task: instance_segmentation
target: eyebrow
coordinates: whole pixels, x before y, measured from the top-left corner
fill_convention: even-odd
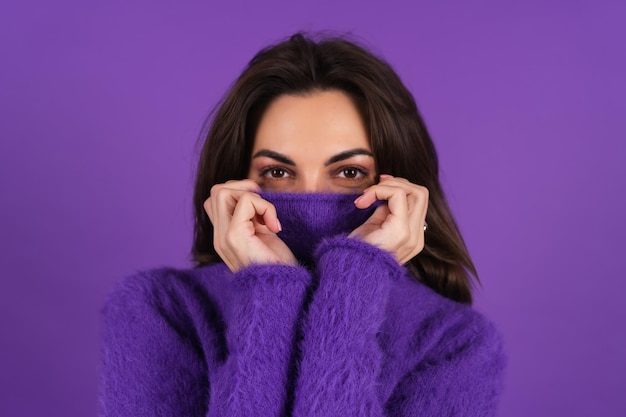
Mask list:
[[[327,160],[324,164],[324,166],[328,166],[334,163],[359,155],[364,155],[368,156],[373,157],[373,155],[370,151],[360,148],[345,151],[333,156]],[[252,156],[252,160],[258,157],[267,157],[275,160],[287,165],[294,166],[296,165],[295,162],[286,156],[277,152],[265,149],[261,149]]]
[[[267,157],[278,161],[286,165],[295,166],[295,162],[286,156],[276,152],[269,150],[263,149],[253,154],[252,159],[259,157]]]
[[[327,166],[337,162],[359,155],[364,155],[368,156],[373,157],[372,153],[365,149],[359,148],[345,151],[333,156],[327,160],[323,165]]]

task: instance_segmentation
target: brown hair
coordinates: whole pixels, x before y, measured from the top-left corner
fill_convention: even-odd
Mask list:
[[[435,148],[412,96],[390,65],[355,43],[341,38],[325,38],[317,41],[298,32],[287,40],[264,49],[257,53],[208,119],[198,166],[193,200],[195,213],[194,238],[191,258],[200,266],[220,260],[213,246],[213,227],[204,210],[203,203],[209,196],[212,185],[247,177],[255,133],[258,122],[268,104],[277,97],[286,94],[297,95],[319,91],[338,90],[349,94],[359,106],[367,129],[378,172],[404,178],[413,183],[425,186],[429,190],[428,225],[424,250],[411,260],[408,265],[415,277],[443,296],[460,302],[471,303],[471,282],[472,276],[478,281],[477,273],[451,212],[439,181],[438,159]]]

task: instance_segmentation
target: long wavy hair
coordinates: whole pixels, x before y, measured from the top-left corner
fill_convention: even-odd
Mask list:
[[[220,260],[213,246],[213,227],[203,207],[213,185],[247,177],[257,125],[269,103],[281,95],[300,95],[322,91],[339,90],[355,99],[366,126],[378,173],[387,173],[427,187],[429,191],[428,222],[424,249],[407,264],[416,278],[440,294],[453,300],[470,304],[473,279],[478,282],[477,273],[450,209],[439,180],[439,168],[436,150],[412,95],[389,64],[363,47],[342,37],[327,37],[316,39],[298,32],[286,40],[266,48],[257,53],[208,118],[200,139],[204,141],[199,158],[193,201],[195,214],[194,237],[191,256],[197,267]]]

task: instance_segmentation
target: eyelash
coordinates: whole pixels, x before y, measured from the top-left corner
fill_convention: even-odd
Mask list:
[[[360,178],[357,178],[339,177],[346,180],[357,181],[360,179],[368,177],[369,173],[369,171],[363,167],[351,165],[352,166],[346,166],[339,168],[336,172],[335,176],[337,176],[342,173],[343,173],[348,170],[353,170],[357,171],[358,174],[362,174]]]
[[[336,170],[334,176],[341,178],[345,180],[354,181],[358,181],[359,179],[368,177],[370,171],[363,167],[354,165],[350,165],[348,166],[343,166]],[[282,180],[295,177],[295,175],[289,170],[281,166],[268,166],[259,171],[259,177],[268,179],[273,180]],[[339,175],[343,173],[348,170],[355,170],[358,174],[362,174],[360,178],[339,177]],[[267,175],[276,170],[279,170],[284,172],[290,176],[287,177],[281,177],[275,178]]]
[[[271,171],[278,170],[282,171],[288,174],[290,176],[286,178],[292,177],[294,176],[292,172],[289,170],[281,166],[268,166],[259,171],[259,177],[263,178],[267,178],[271,180],[282,180],[286,179],[285,177],[275,178],[274,178],[268,175]]]

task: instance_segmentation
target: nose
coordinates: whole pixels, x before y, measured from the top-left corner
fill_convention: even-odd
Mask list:
[[[317,173],[302,173],[296,185],[296,192],[306,193],[310,193],[331,192],[330,187],[325,178],[323,174]]]

